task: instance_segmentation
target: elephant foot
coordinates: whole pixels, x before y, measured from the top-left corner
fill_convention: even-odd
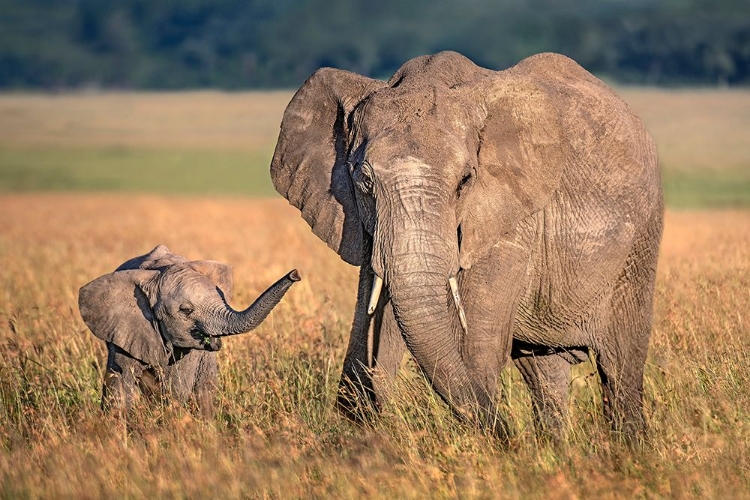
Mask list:
[[[506,448],[510,446],[512,438],[512,433],[509,425],[506,419],[501,416],[495,409],[488,411],[481,411],[479,418],[479,423],[481,428],[495,439],[499,445]]]
[[[336,405],[339,412],[345,417],[351,421],[361,425],[372,422],[379,409],[375,400],[375,394],[372,388],[372,384],[371,379],[353,381],[350,377],[343,376],[339,385]]]

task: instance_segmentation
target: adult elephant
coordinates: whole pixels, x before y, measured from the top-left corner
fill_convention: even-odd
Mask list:
[[[643,429],[642,380],[651,327],[655,270],[662,229],[663,205],[656,150],[641,121],[611,89],[567,57],[549,53],[532,56],[504,71],[490,71],[451,51],[410,59],[386,82],[331,68],[318,69],[302,86],[287,106],[270,171],[276,189],[300,210],[313,231],[347,262],[360,267],[358,299],[341,382],[340,407],[351,412],[365,394],[377,403],[385,393],[373,371],[394,376],[406,346],[435,389],[459,415],[475,415],[485,424],[494,423],[497,378],[511,357],[530,388],[540,429],[558,433],[565,421],[570,367],[594,352],[603,387],[604,411],[615,427],[632,435]]]

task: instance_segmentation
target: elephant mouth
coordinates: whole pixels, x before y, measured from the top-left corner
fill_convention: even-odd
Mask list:
[[[459,291],[457,281],[455,276],[452,276],[448,281],[455,307],[459,316],[460,322],[464,332],[468,332],[468,327],[465,313]],[[378,274],[374,273],[373,276],[373,282],[367,311],[368,315],[372,316],[376,309],[383,286],[383,280]]]
[[[203,343],[205,350],[210,351],[217,351],[221,349],[222,345],[222,341],[220,338],[208,336],[203,337]]]
[[[191,331],[192,336],[199,342],[202,348],[208,351],[216,351],[220,350],[222,346],[222,342],[221,338],[209,335],[198,329],[194,329],[196,330]]]

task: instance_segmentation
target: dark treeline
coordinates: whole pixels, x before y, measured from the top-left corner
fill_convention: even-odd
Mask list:
[[[663,85],[750,84],[750,0],[255,0],[0,0],[0,88],[70,88],[91,86],[160,89],[214,87],[230,89],[245,88],[295,87],[319,66],[334,66],[381,78],[389,76],[401,63],[413,56],[449,49],[464,53],[479,64],[499,70],[541,50],[566,53],[597,74],[620,82]]]

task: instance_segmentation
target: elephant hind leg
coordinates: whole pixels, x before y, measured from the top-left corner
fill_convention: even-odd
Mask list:
[[[603,409],[615,432],[622,433],[626,440],[632,442],[643,437],[647,428],[643,412],[643,376],[652,324],[653,296],[657,250],[645,245],[640,248],[636,247],[631,254],[612,294],[603,323],[602,338],[598,339],[594,348],[597,355],[597,368],[602,382]]]
[[[646,429],[646,425],[643,410],[643,377],[651,326],[651,308],[650,299],[646,300],[637,291],[629,287],[616,292],[613,300],[609,325],[605,330],[605,339],[597,342],[595,346],[597,368],[602,384],[602,398],[604,415],[610,423],[614,432],[622,435],[628,441],[635,441],[642,437]]]
[[[642,361],[640,356],[635,355],[631,357],[627,361],[623,360],[623,356],[610,353],[597,355],[597,368],[602,384],[602,390],[603,408],[605,417],[610,423],[614,432],[621,435],[628,441],[636,440],[642,436],[646,428],[642,405],[642,387],[644,356]]]
[[[558,354],[535,355],[532,354],[514,357],[514,363],[521,373],[525,382],[530,389],[537,433],[540,438],[557,442],[561,441],[567,428],[569,384],[570,376],[570,363]]]

